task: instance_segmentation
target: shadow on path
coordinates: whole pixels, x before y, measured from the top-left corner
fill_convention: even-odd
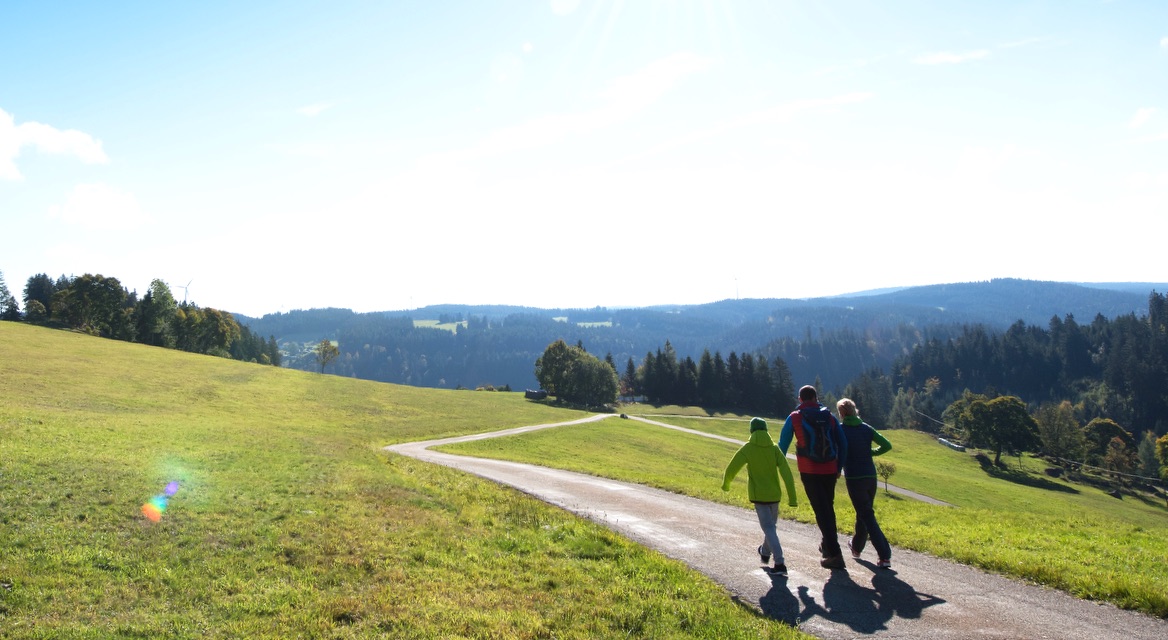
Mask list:
[[[797,587],[798,596],[793,595],[787,587],[785,578],[773,578],[771,590],[761,600],[763,611],[769,616],[795,626],[819,618],[844,626],[857,633],[870,634],[888,630],[887,623],[895,617],[906,619],[919,619],[925,608],[944,603],[943,599],[932,595],[920,593],[899,578],[893,571],[881,570],[871,576],[871,587],[856,582],[847,570],[834,570],[824,586],[822,592],[823,603],[818,603],[806,585]]]

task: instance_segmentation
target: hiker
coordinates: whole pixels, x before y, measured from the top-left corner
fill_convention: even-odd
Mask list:
[[[841,462],[847,456],[847,443],[838,420],[828,409],[819,403],[816,388],[807,384],[799,390],[799,406],[787,418],[780,433],[779,448],[785,455],[793,438],[796,442],[796,457],[800,478],[815,516],[822,538],[819,549],[822,557],[821,566],[832,569],[846,568],[838,538],[834,505],[835,487],[841,471]]]
[[[793,477],[786,459],[770,436],[764,419],[755,416],[750,423],[750,439],[735,454],[725,470],[722,485],[722,491],[729,491],[731,481],[745,464],[747,468],[748,482],[748,498],[754,505],[764,539],[757,551],[763,564],[769,563],[772,554],[774,558],[773,572],[781,576],[787,576],[785,561],[776,526],[783,489],[779,482],[780,475],[786,488],[789,508],[797,506]]]
[[[843,470],[848,494],[856,514],[855,533],[848,544],[853,559],[859,559],[869,538],[878,556],[877,567],[891,569],[891,549],[877,521],[874,511],[874,501],[877,491],[877,473],[873,458],[892,450],[892,445],[885,437],[861,419],[854,401],[846,397],[837,402],[837,411],[847,443],[847,455],[844,459]],[[872,450],[873,442],[878,446]]]

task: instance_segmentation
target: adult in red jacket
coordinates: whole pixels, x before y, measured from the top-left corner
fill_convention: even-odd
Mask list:
[[[847,458],[847,442],[840,424],[833,414],[819,403],[816,389],[808,384],[799,390],[800,405],[787,418],[781,431],[778,445],[783,454],[787,453],[793,438],[796,442],[796,458],[801,480],[821,533],[820,551],[822,555],[821,566],[833,569],[842,569],[846,567],[837,535],[837,526],[834,508],[835,487],[841,470],[840,461]],[[830,460],[813,460],[813,449],[817,448],[810,434],[810,428],[805,423],[809,416],[821,416],[829,420],[826,429],[833,453]]]

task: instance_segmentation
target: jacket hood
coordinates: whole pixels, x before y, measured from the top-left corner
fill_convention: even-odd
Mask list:
[[[776,446],[768,431],[764,430],[758,430],[751,433],[749,443],[754,446],[760,446],[769,448]]]

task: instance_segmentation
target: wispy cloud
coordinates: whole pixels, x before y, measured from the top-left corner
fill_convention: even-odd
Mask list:
[[[651,156],[664,154],[709,139],[713,139],[735,130],[756,128],[787,124],[797,117],[808,114],[837,112],[844,107],[869,101],[876,95],[870,92],[854,92],[826,98],[805,99],[792,101],[773,107],[752,112],[710,128],[691,132],[681,137],[670,140],[640,153],[620,159],[617,163],[625,163]]]
[[[1168,50],[1168,36],[1161,38],[1160,43],[1161,48]]]
[[[144,214],[135,197],[129,192],[101,183],[78,184],[68,196],[64,204],[51,206],[48,213],[50,218],[88,229],[127,230],[148,222],[148,216]]]
[[[36,122],[25,122],[16,126],[14,116],[0,109],[0,179],[16,181],[24,179],[15,162],[23,147],[32,147],[43,153],[71,155],[88,164],[103,164],[108,162],[108,158],[102,148],[101,142],[82,132],[75,130],[59,130],[51,126]]]
[[[851,71],[867,67],[871,61],[864,59],[857,59],[851,61],[823,68],[812,72],[812,76],[820,77],[837,73]]]
[[[1156,108],[1151,107],[1139,108],[1129,121],[1129,127],[1134,128],[1140,128],[1147,122],[1156,111]]]
[[[296,109],[296,113],[309,117],[314,117],[335,106],[333,103],[317,103],[308,105]]]
[[[990,50],[986,49],[977,50],[959,53],[947,52],[937,52],[925,54],[914,59],[914,63],[928,65],[957,64],[985,58],[991,54]]]
[[[1008,49],[1026,47],[1050,41],[1052,39],[1048,37],[1030,37],[1019,40],[1003,43],[998,45],[998,49]]]
[[[549,0],[550,7],[555,14],[562,16],[572,14],[578,7],[581,1],[577,0]]]
[[[576,138],[598,132],[625,121],[648,108],[688,76],[708,69],[712,64],[708,59],[688,53],[678,53],[656,61],[635,73],[618,78],[597,94],[598,103],[594,109],[545,116],[496,131],[484,138],[475,148],[453,154],[457,158],[479,157],[549,146],[571,138]]]

